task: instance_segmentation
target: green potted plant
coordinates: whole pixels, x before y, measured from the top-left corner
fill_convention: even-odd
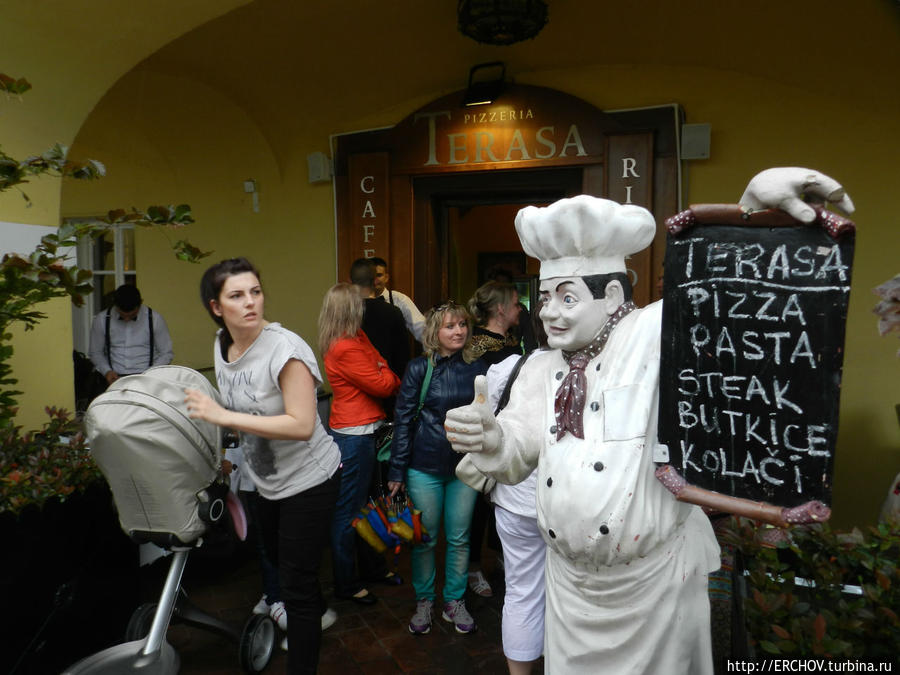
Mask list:
[[[734,545],[742,558],[747,590],[743,610],[751,655],[759,659],[776,654],[787,658],[818,657],[833,659],[863,659],[892,663],[900,652],[900,568],[900,528],[897,523],[881,523],[876,526],[844,532],[836,532],[826,523],[780,530],[741,518],[732,518],[722,537],[723,543]]]

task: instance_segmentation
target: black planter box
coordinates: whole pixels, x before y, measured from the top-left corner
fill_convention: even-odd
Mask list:
[[[110,492],[105,482],[97,481],[83,492],[71,494],[63,501],[54,498],[41,507],[28,507],[18,515],[0,514],[0,531],[3,553],[0,557],[0,593],[4,608],[0,622],[5,649],[0,650],[0,673],[23,675],[57,673],[80,658],[122,641],[127,623],[139,600],[138,549],[120,529]]]

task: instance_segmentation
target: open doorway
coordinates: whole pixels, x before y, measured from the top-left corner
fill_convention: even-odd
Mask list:
[[[515,283],[524,304],[532,310],[539,264],[524,254],[514,224],[516,213],[527,205],[543,206],[562,198],[582,192],[582,170],[576,168],[535,171],[496,171],[429,178],[415,181],[416,270],[415,275],[416,298],[426,299],[419,306],[428,307],[449,298],[465,303],[482,283],[496,277]]]
[[[514,227],[516,213],[527,204],[513,204],[464,206],[446,205],[448,284],[448,295],[461,300],[469,298],[479,286],[489,280],[512,282],[538,274],[537,261],[526,256],[522,249]]]

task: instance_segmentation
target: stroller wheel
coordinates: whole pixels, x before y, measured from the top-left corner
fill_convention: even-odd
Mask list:
[[[128,642],[142,639],[149,634],[157,608],[157,603],[146,603],[139,606],[132,614],[127,625],[125,633],[125,641]]]
[[[240,665],[246,673],[260,673],[267,667],[273,653],[275,642],[275,624],[269,616],[253,614],[245,625],[241,635],[239,649]]]

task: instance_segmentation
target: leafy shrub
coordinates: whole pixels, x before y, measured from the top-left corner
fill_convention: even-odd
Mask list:
[[[751,646],[762,652],[790,657],[819,656],[830,658],[859,658],[891,662],[900,652],[900,620],[897,613],[900,606],[900,525],[883,523],[863,530],[855,529],[848,533],[835,532],[827,523],[778,530],[743,519],[733,518],[722,540],[734,545],[741,553],[747,573],[748,589],[744,605],[745,620]],[[862,595],[847,592],[846,586],[859,586]]]
[[[63,500],[77,490],[81,490],[103,477],[86,448],[80,426],[66,409],[46,408],[49,419],[40,430],[21,434],[21,427],[9,426],[0,430],[0,513],[7,512],[17,513],[30,503],[40,506],[48,499],[58,497]]]

